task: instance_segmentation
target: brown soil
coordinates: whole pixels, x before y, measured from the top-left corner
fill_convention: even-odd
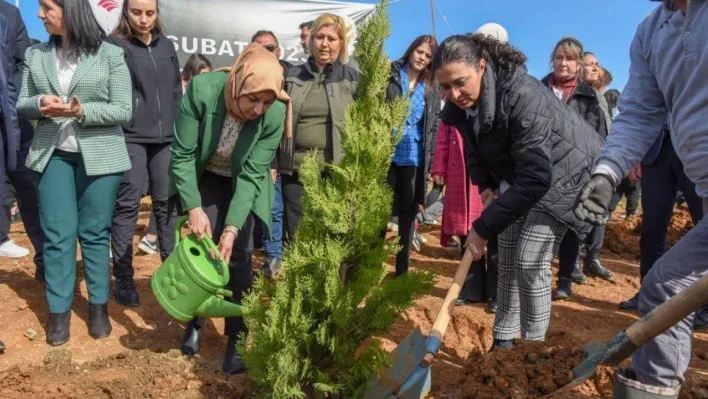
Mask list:
[[[29,367],[25,365],[18,365],[0,373],[0,380],[5,388],[0,388],[0,397],[11,399],[15,398],[22,399],[29,397],[39,399],[70,398],[122,399],[135,398],[165,398],[188,399],[208,397],[219,398],[252,398],[253,386],[247,375],[225,376],[215,364],[202,361],[189,360],[183,357],[176,348],[165,354],[156,354],[147,350],[125,352],[82,364],[71,363],[72,351],[67,349],[56,349],[48,352],[44,359],[44,367]]]
[[[476,349],[471,353],[464,367],[463,377],[460,381],[462,388],[462,398],[479,399],[516,398],[547,395],[570,383],[574,378],[572,368],[581,362],[584,357],[583,349],[549,346],[541,342],[523,343],[513,351],[494,351],[486,356]]]
[[[136,280],[142,303],[139,308],[124,308],[112,301],[109,306],[113,332],[109,338],[94,340],[87,334],[87,295],[84,281],[79,276],[73,310],[70,343],[54,349],[45,343],[47,312],[43,286],[34,280],[34,266],[30,257],[17,260],[0,258],[0,338],[8,347],[0,356],[0,398],[230,398],[253,397],[252,385],[246,376],[224,376],[220,371],[226,340],[221,334],[223,322],[218,319],[207,321],[200,354],[193,360],[183,359],[176,351],[185,327],[169,318],[151,294],[149,278],[160,263],[157,255],[135,257]],[[639,287],[637,258],[637,245],[615,251],[608,250],[603,256],[604,264],[616,274],[614,284],[593,278],[587,285],[575,286],[572,300],[554,303],[546,343],[525,345],[511,352],[486,354],[491,346],[493,319],[480,304],[456,308],[436,361],[432,364],[432,390],[429,397],[439,399],[475,397],[472,389],[478,390],[478,397],[536,398],[559,384],[571,362],[563,360],[562,354],[569,353],[577,360],[577,348],[592,340],[605,341],[637,319],[635,314],[618,310],[617,303],[634,295]],[[457,267],[458,256],[440,248],[437,230],[425,233],[429,241],[421,253],[414,253],[411,267],[433,271],[439,275],[436,287],[397,320],[383,339],[385,348],[391,350],[416,327],[425,334],[429,332]],[[708,398],[708,334],[698,331],[694,337],[694,352],[681,398]],[[611,370],[602,368],[590,381],[567,392],[557,394],[554,398],[611,398]],[[637,242],[638,235],[630,223],[622,221],[608,227],[607,248],[614,250],[619,242]],[[686,231],[687,212],[678,210],[669,236],[674,240]],[[502,376],[509,384],[508,389],[520,389],[518,396],[499,394],[499,382],[487,383],[492,376]],[[31,247],[20,223],[12,226],[11,237],[21,246]],[[149,215],[143,211],[135,240],[142,234]],[[529,356],[539,346],[538,368],[530,363]],[[557,355],[546,359],[541,356],[546,348],[556,348]],[[39,334],[33,341],[24,335],[29,327]],[[528,370],[541,372],[530,377]],[[393,272],[393,258],[387,264]]]

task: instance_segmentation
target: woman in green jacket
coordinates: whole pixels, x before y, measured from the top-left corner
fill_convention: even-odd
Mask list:
[[[124,171],[131,168],[121,124],[130,120],[132,114],[130,76],[120,48],[104,42],[105,34],[95,19],[88,0],[41,0],[38,15],[50,36],[49,41],[32,47],[26,51],[26,64],[17,109],[25,118],[39,120],[26,163],[27,167],[38,174],[38,188],[40,223],[46,237],[44,249],[46,293],[49,309],[49,320],[46,339],[50,345],[61,345],[69,340],[71,305],[74,295],[76,268],[76,243],[79,238],[89,297],[89,334],[96,339],[110,335],[111,327],[107,310],[109,291],[109,245],[111,220],[118,188]]]
[[[312,23],[309,50],[311,54],[307,63],[288,69],[286,80],[286,89],[293,102],[293,152],[290,156],[288,168],[281,168],[282,195],[284,204],[283,227],[283,236],[286,241],[293,241],[298,222],[302,216],[302,197],[304,188],[299,178],[300,165],[306,155],[315,150],[322,172],[326,163],[338,164],[343,156],[341,141],[341,133],[343,129],[346,109],[354,101],[361,73],[347,65],[349,56],[347,50],[347,27],[343,18],[333,14],[323,13]]]
[[[231,300],[239,304],[244,292],[251,287],[254,216],[259,218],[270,230],[274,187],[270,178],[270,166],[285,130],[285,138],[290,137],[289,98],[283,90],[283,73],[277,58],[258,43],[250,43],[230,70],[220,70],[194,77],[184,96],[175,126],[176,130],[171,149],[171,192],[179,195],[182,210],[189,215],[189,228],[199,237],[210,236],[218,243],[220,259],[228,261],[230,268],[229,288],[234,294]],[[229,337],[223,367],[225,373],[236,374],[246,370],[235,348],[240,333],[246,330],[241,317],[226,318],[225,334]],[[203,319],[197,318],[189,324],[181,346],[182,353],[192,355],[199,351]]]

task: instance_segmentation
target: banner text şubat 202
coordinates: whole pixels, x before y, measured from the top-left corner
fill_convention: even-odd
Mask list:
[[[176,51],[188,54],[193,54],[198,53],[206,56],[231,57],[237,57],[249,43],[244,41],[215,40],[217,39],[166,35],[172,41]],[[302,57],[302,49],[296,45],[290,45],[286,46],[280,45],[281,51],[281,59],[285,60],[292,63],[304,62],[308,59]]]

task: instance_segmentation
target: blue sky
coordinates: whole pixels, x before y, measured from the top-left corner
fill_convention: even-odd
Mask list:
[[[529,59],[528,66],[532,75],[540,78],[550,71],[549,62],[550,53],[557,40],[566,35],[575,36],[583,42],[586,50],[594,52],[602,63],[615,77],[612,87],[620,89],[626,84],[629,65],[628,49],[637,26],[658,4],[648,0],[436,0],[436,30],[439,41],[453,33],[467,33],[487,22],[498,22],[508,30],[511,43],[525,52]],[[393,34],[386,42],[387,53],[393,58],[399,58],[415,36],[432,32],[429,0],[400,0],[389,7]],[[21,11],[31,37],[45,40],[47,35],[36,16],[38,5],[38,0],[21,0]],[[360,2],[373,3],[377,1],[366,0]],[[448,25],[444,20],[443,15],[447,18]]]

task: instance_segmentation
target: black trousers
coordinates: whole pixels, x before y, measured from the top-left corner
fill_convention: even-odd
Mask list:
[[[146,231],[146,235],[148,234],[157,235],[157,226],[156,228],[157,223],[155,217],[154,210],[151,210],[150,215],[149,223],[148,223]],[[150,181],[149,176],[145,181],[143,191],[143,195],[146,196],[150,194]]]
[[[399,234],[401,249],[397,254],[396,259],[396,277],[407,273],[409,267],[411,246],[415,228],[415,218],[419,208],[418,204],[415,200],[415,195],[417,191],[418,177],[422,172],[422,168],[414,166],[399,166],[392,164],[389,170],[387,180],[394,192],[393,213],[398,216]]]
[[[498,251],[497,236],[492,236],[488,242],[487,247],[487,255],[472,263],[459,296],[460,299],[472,302],[485,302],[491,300],[496,300],[497,294],[498,266],[497,262],[498,256]],[[460,236],[460,242],[464,243],[467,237]],[[464,254],[465,249],[463,246],[461,254]]]
[[[663,142],[661,150],[654,163],[650,165],[643,165],[641,183],[643,193],[641,201],[643,211],[640,241],[640,275],[642,279],[646,276],[656,261],[667,251],[668,228],[671,222],[676,199],[677,190],[682,191],[694,224],[698,223],[703,217],[702,199],[696,194],[695,186],[684,173],[682,164],[675,152],[670,139],[667,137]]]
[[[155,215],[157,232],[162,260],[166,259],[174,245],[174,235],[168,228],[170,218],[167,207],[169,180],[170,144],[147,144],[127,143],[128,150],[132,164],[132,168],[124,173],[124,177],[118,192],[111,228],[111,240],[114,266],[113,273],[116,278],[133,276],[133,238],[138,217],[141,199],[144,192],[144,182],[149,176],[153,211]]]
[[[286,243],[292,241],[299,221],[302,216],[302,202],[303,186],[299,179],[299,174],[296,170],[291,176],[285,175],[281,175],[281,184],[284,209],[283,218],[283,239]]]
[[[579,255],[581,243],[576,233],[572,230],[568,230],[559,247],[558,258],[559,256],[559,268],[558,277],[563,278],[570,279],[572,273]],[[589,259],[599,259],[601,250],[603,246],[605,231],[605,225],[601,226],[594,226],[591,232],[586,238],[585,242],[587,249]]]
[[[632,182],[629,178],[624,178],[613,194],[609,209],[611,214],[614,212],[623,195],[627,198],[626,214],[629,215],[636,213],[639,204],[641,192],[640,185],[641,184]]]
[[[235,241],[229,263],[230,279],[227,287],[233,292],[233,296],[228,300],[239,305],[244,296],[252,286],[253,276],[252,269],[253,235],[255,223],[255,218],[253,214],[249,214]],[[209,219],[212,230],[213,241],[218,245],[222,233],[224,229],[224,224],[230,203],[234,195],[231,178],[219,176],[209,172],[205,172],[199,186],[203,209]],[[226,317],[225,322],[225,335],[235,340],[241,332],[248,332],[242,317]],[[200,326],[204,323],[204,318],[196,318],[195,323]]]
[[[37,191],[37,175],[28,169],[25,164],[31,141],[21,143],[20,150],[18,154],[16,171],[7,173],[7,178],[12,185],[24,226],[27,234],[35,250],[34,262],[36,266],[42,267],[44,263],[43,258],[43,249],[45,237],[39,221],[39,203]],[[10,207],[4,205],[0,215],[0,244],[9,240],[9,234],[11,223]],[[6,186],[6,191],[11,188]],[[6,192],[5,197],[8,197]]]

